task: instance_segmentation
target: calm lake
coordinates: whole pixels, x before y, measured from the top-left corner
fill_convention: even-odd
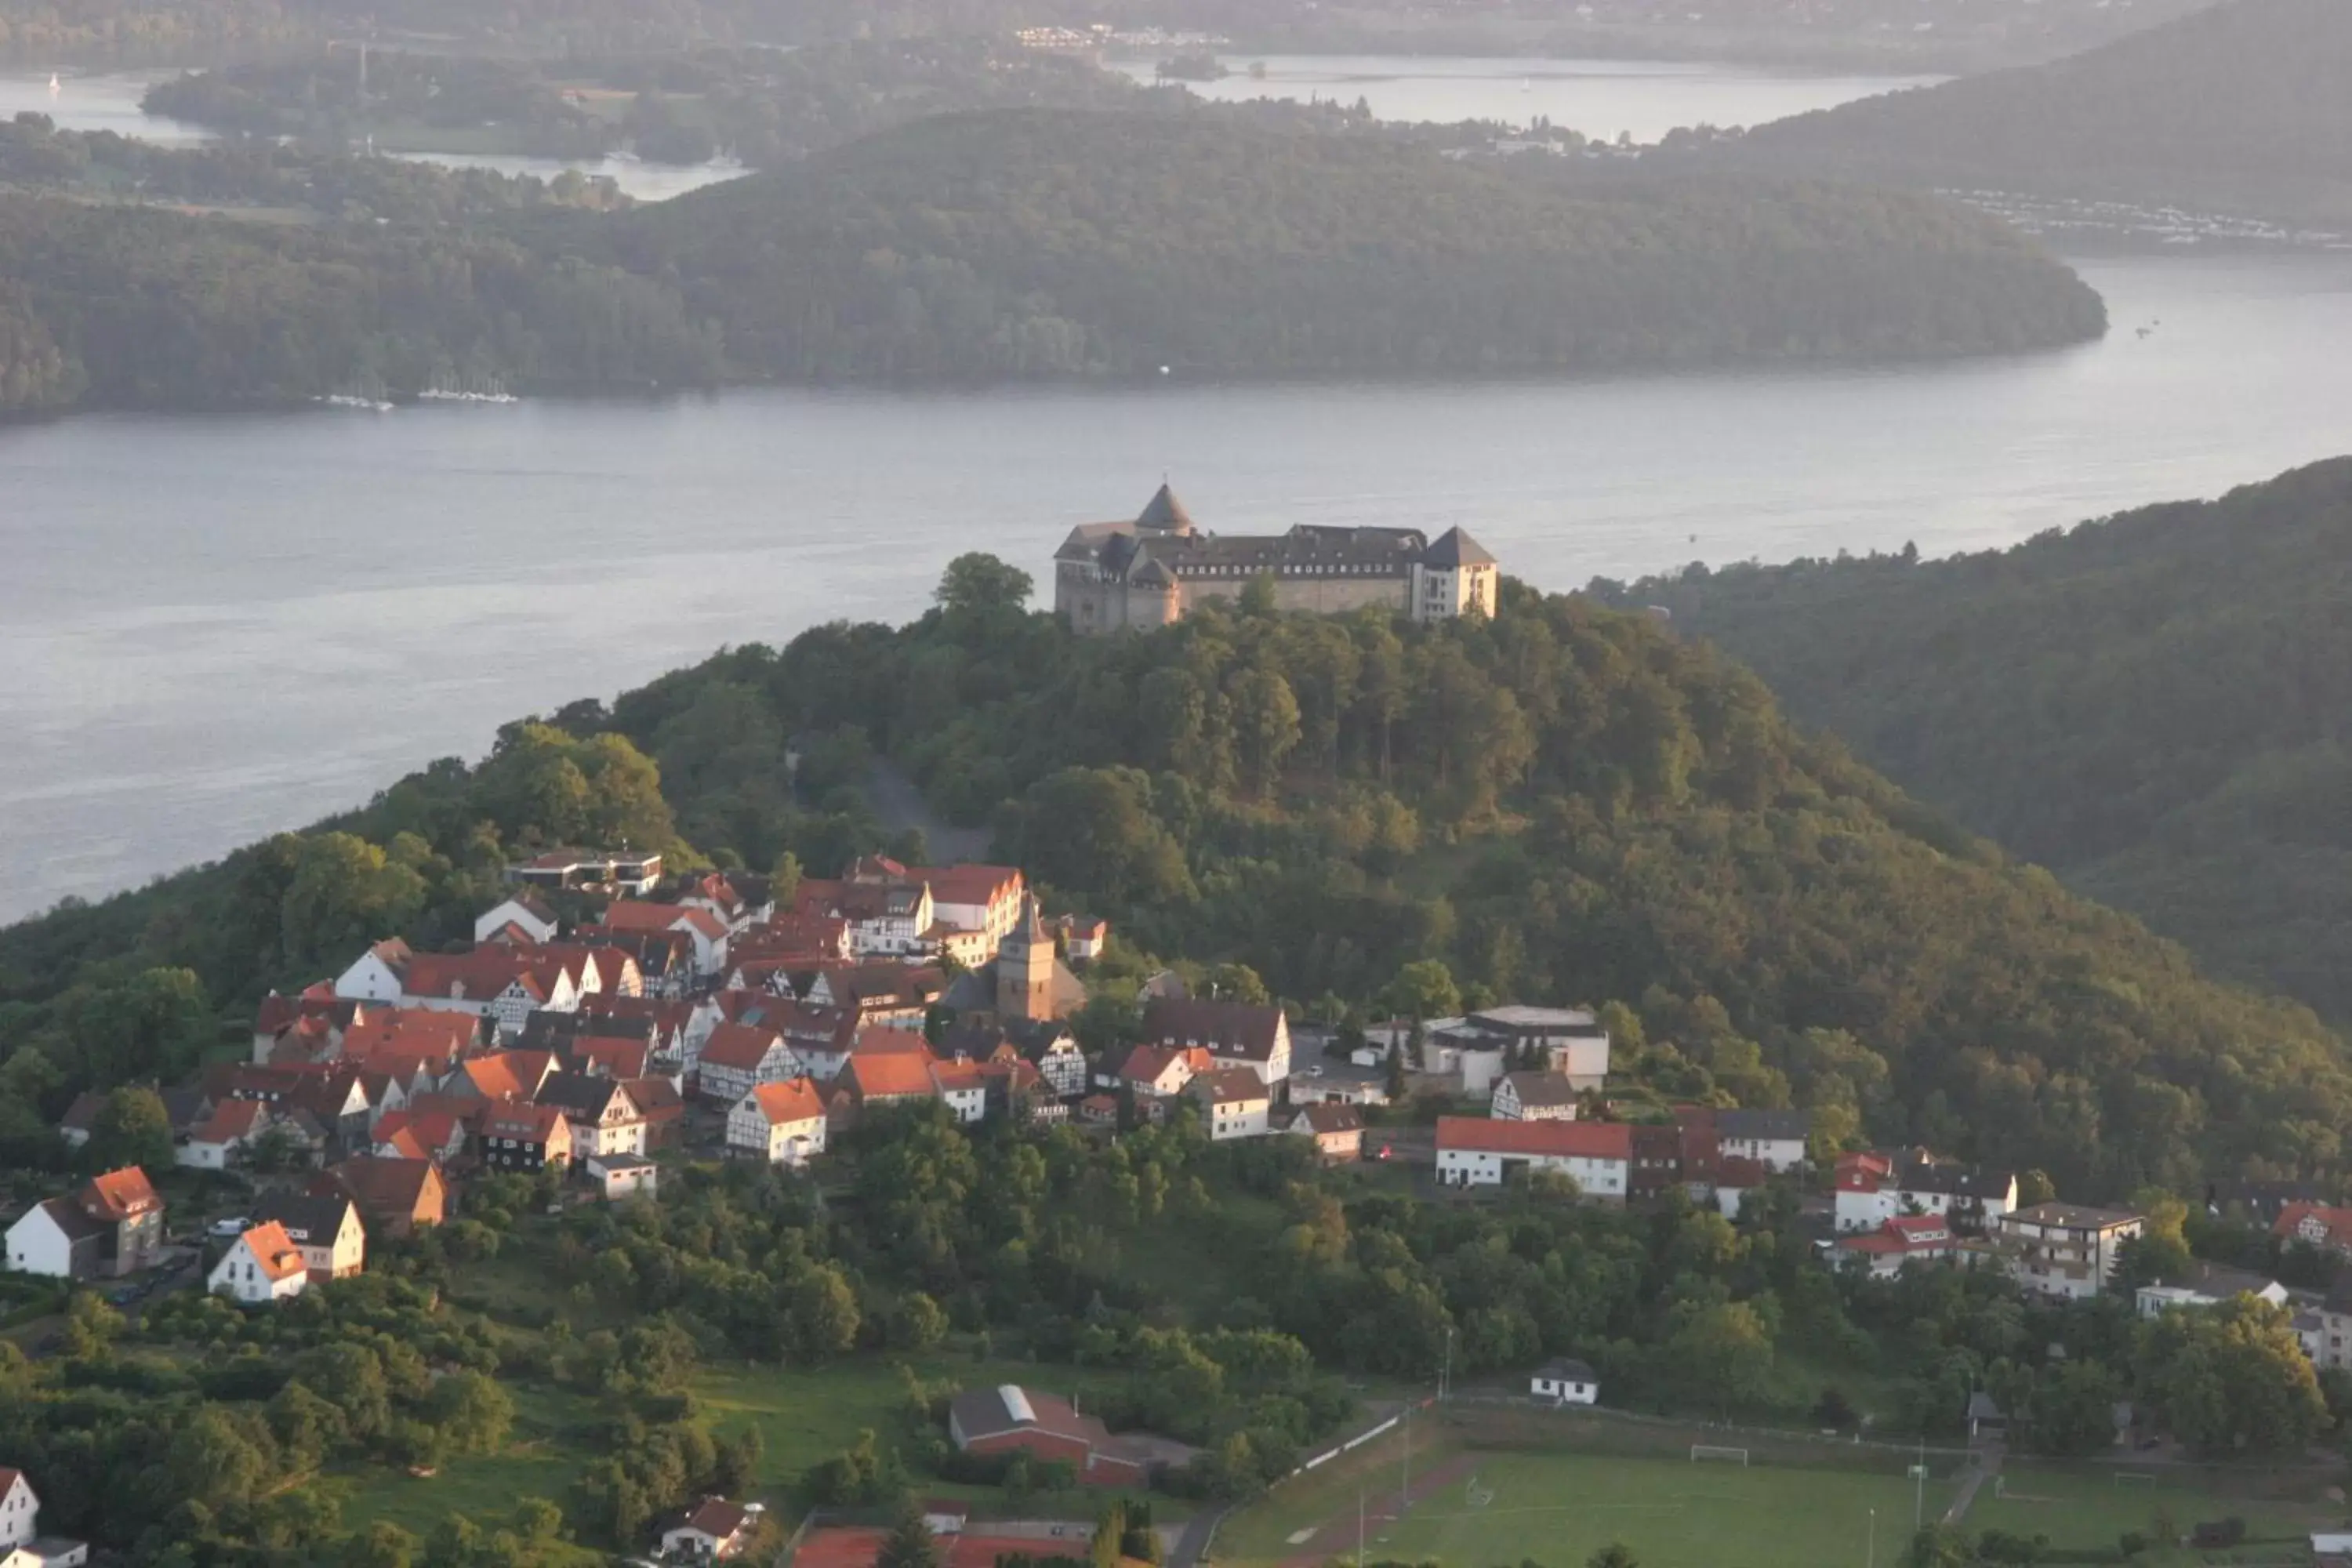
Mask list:
[[[1376,117],[1387,121],[1453,123],[1475,118],[1523,126],[1538,116],[1600,140],[1614,141],[1622,132],[1645,144],[1683,125],[1749,126],[1895,89],[1935,83],[1940,77],[1803,76],[1784,69],[1698,62],[1500,58],[1331,56],[1224,57],[1230,75],[1216,81],[1182,84],[1200,96],[1223,102],[1264,99],[1366,100]],[[1111,67],[1147,83],[1156,79],[1156,60],[1113,62]],[[1253,62],[1264,66],[1263,76],[1250,74]]]
[[[1039,574],[1071,523],[1133,513],[1167,472],[1206,526],[1239,531],[1305,521],[1469,528],[1516,574],[1549,589],[1679,565],[1916,544],[1929,554],[1994,544],[2137,503],[2213,493],[2352,447],[2352,257],[2165,257],[2083,265],[2117,323],[2103,344],[2015,359],[1872,371],[1719,374],[1514,384],[1084,388],[941,395],[771,391],[656,405],[549,402],[212,418],[91,416],[0,432],[0,917],[115,889],[350,805],[437,754],[481,752],[500,721],[584,694],[609,694],[734,641],[782,642],[815,621],[916,614],[946,560],[962,550],[993,550]]]

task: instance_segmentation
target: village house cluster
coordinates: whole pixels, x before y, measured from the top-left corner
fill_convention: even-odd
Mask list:
[[[1750,1199],[1807,1173],[1831,1175],[1829,1198],[1812,1197],[1824,1263],[1885,1278],[1925,1266],[1991,1268],[2040,1296],[2085,1300],[2110,1291],[2144,1215],[2053,1201],[2021,1204],[2019,1177],[1911,1149],[1844,1152],[1826,1173],[1811,1163],[1810,1114],[1797,1110],[1661,1103],[1611,1083],[1611,1037],[1590,1010],[1499,1004],[1456,1017],[1378,1024],[1346,1055],[1311,1030],[1302,1051],[1280,1006],[1193,994],[1172,971],[1145,980],[1132,1042],[1089,1055],[1069,1026],[1110,933],[1099,919],[1046,913],[1017,868],[912,867],[875,856],[779,897],[769,879],[739,872],[673,877],[653,855],[563,849],[509,868],[508,893],[479,917],[466,952],[420,953],[396,937],[373,942],[337,974],[260,1005],[247,1055],[162,1090],[179,1167],[257,1177],[251,1212],[212,1227],[205,1289],[257,1311],[367,1268],[369,1242],[442,1223],[469,1179],[562,1171],[568,1202],[656,1197],[668,1151],[804,1168],[876,1107],[932,1102],[960,1122],[1065,1123],[1103,1135],[1183,1114],[1209,1142],[1296,1136],[1334,1164],[1364,1158],[1368,1114],[1404,1087],[1486,1104],[1486,1115],[1441,1115],[1411,1154],[1459,1198],[1532,1180],[1564,1177],[1583,1202],[1622,1206],[1685,1199],[1736,1218]],[[5,1232],[7,1268],[71,1280],[105,1281],[158,1268],[171,1253],[164,1204],[144,1170],[110,1170],[26,1210]],[[1190,1454],[1147,1433],[1117,1435],[1053,1394],[1006,1384],[958,1396],[948,1436],[968,1453],[1024,1452],[1090,1485],[1133,1486]],[[2296,1302],[2273,1280],[2200,1263],[2185,1278],[2141,1286],[2134,1304],[2143,1316],[2251,1295],[2290,1308],[2305,1349],[2320,1366],[2352,1369],[2352,1279],[2323,1302]],[[715,1560],[743,1552],[761,1522],[756,1507],[707,1498],[666,1527],[665,1548]],[[0,1568],[79,1563],[79,1543],[37,1541],[29,1482],[0,1468]],[[2270,1205],[2279,1237],[2352,1256],[2352,1212],[2302,1199]],[[1528,1374],[1529,1396],[1558,1405],[1597,1402],[1600,1379],[1585,1362],[1559,1358]],[[87,1144],[105,1101],[86,1094],[64,1116],[66,1140]],[[944,1509],[934,1524],[951,1559],[967,1545],[959,1514]],[[855,1530],[810,1547],[856,1554]]]

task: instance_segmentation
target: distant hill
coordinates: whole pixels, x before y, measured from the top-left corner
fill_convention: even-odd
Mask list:
[[[245,1012],[264,984],[303,984],[389,931],[427,948],[463,935],[498,889],[504,848],[587,838],[769,868],[788,851],[814,876],[884,845],[856,789],[878,754],[901,766],[947,819],[995,825],[995,848],[1066,905],[1100,913],[1136,952],[1246,966],[1281,996],[1387,1007],[1408,966],[1440,959],[1450,977],[1425,1004],[1438,1013],[1470,996],[1561,1005],[1612,1003],[1624,1061],[1676,1093],[1812,1107],[1832,1127],[2051,1173],[2068,1195],[2090,1200],[2218,1174],[2340,1174],[2352,1078],[2343,1043],[2304,1008],[2211,983],[2179,948],[1960,832],[1831,743],[1789,724],[1760,681],[1726,658],[1635,617],[1507,582],[1495,619],[1416,626],[1374,608],[1335,618],[1210,607],[1161,632],[1097,639],[1017,606],[1026,578],[971,558],[950,571],[948,602],[909,626],[813,627],[783,648],[736,647],[612,701],[574,703],[555,716],[565,731],[514,725],[479,768],[434,763],[323,833],[281,837],[147,889],[0,930],[0,1047],[33,1043],[70,1074],[33,1077],[46,1119],[102,1072],[157,1071],[143,1036],[98,1061],[88,1041],[123,1036],[164,984]],[[137,984],[142,970],[182,964],[194,975]],[[0,1074],[0,1150],[5,1145],[7,1075]]]
[[[792,169],[713,187],[608,225],[573,225],[581,242],[637,274],[677,280],[693,311],[722,325],[730,359],[748,372],[788,380],[1148,374],[1164,364],[1192,374],[1536,372],[1691,363],[1954,354],[2078,341],[2104,330],[2104,308],[2089,287],[2010,230],[1948,205],[1898,195],[1811,185],[1651,179],[1575,182],[1505,175],[1372,136],[1296,134],[1223,110],[1152,116],[1038,110],[942,117],[880,134]]]
[[[2187,203],[2352,221],[2352,8],[2341,0],[2230,0],[2224,4],[2059,61],[1961,79],[1935,88],[1886,95],[1772,123],[1749,132],[1739,155],[1778,168]]]
[[[2225,973],[2294,994],[2338,1020],[2352,1019],[2352,458],[2336,460],[2207,502],[2156,506],[1994,552],[1923,564],[1900,555],[1742,568],[1640,583],[1612,597],[1671,607],[1676,626],[1715,641],[1763,675],[1797,719],[1834,732],[1899,784],[2018,854],[2051,866],[2079,890],[2140,915]]]

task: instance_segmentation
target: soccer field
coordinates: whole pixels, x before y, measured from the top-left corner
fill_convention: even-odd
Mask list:
[[[2129,1467],[2088,1467],[2012,1460],[2004,1468],[2000,1496],[1990,1486],[1981,1491],[1967,1520],[1972,1529],[1994,1528],[2024,1536],[2045,1535],[2057,1549],[2114,1547],[2125,1531],[2151,1532],[2157,1514],[2163,1511],[2176,1531],[2187,1531],[2200,1522],[2241,1517],[2254,1537],[2295,1537],[2314,1529],[2337,1526],[2345,1516],[2344,1504],[2280,1498],[2227,1497],[2208,1491],[2199,1472],[2179,1468],[2150,1468],[2134,1473],[2151,1478],[2145,1484],[2116,1481],[2113,1470]]]
[[[1899,1474],[1575,1454],[1455,1450],[1430,1460],[1448,1467],[1449,1483],[1417,1502],[1405,1521],[1375,1522],[1367,1531],[1365,1557],[1417,1562],[1434,1559],[1455,1568],[1483,1568],[1530,1560],[1550,1568],[1578,1568],[1591,1553],[1613,1542],[1624,1542],[1646,1568],[1865,1568],[1875,1509],[1877,1561],[1892,1564],[1912,1530],[1915,1485]],[[1229,1522],[1217,1540],[1216,1557],[1226,1563],[1277,1563],[1301,1557],[1352,1560],[1356,1545],[1349,1518],[1307,1542],[1291,1538],[1329,1517],[1335,1489],[1345,1494],[1340,1514],[1353,1516],[1353,1488],[1325,1485],[1295,1499],[1276,1496]],[[1934,1520],[1952,1500],[1952,1482],[1930,1479],[1925,1488],[1925,1514]]]

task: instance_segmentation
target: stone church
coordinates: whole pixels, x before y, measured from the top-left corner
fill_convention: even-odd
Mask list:
[[[1286,610],[1334,613],[1371,605],[1405,613],[1418,622],[1494,614],[1499,569],[1494,557],[1457,527],[1433,542],[1419,530],[1300,524],[1277,536],[1223,536],[1202,530],[1165,483],[1135,520],[1080,525],[1055,552],[1055,607],[1082,634],[1172,625],[1203,599],[1236,599],[1254,579],[1270,580],[1277,606]]]

